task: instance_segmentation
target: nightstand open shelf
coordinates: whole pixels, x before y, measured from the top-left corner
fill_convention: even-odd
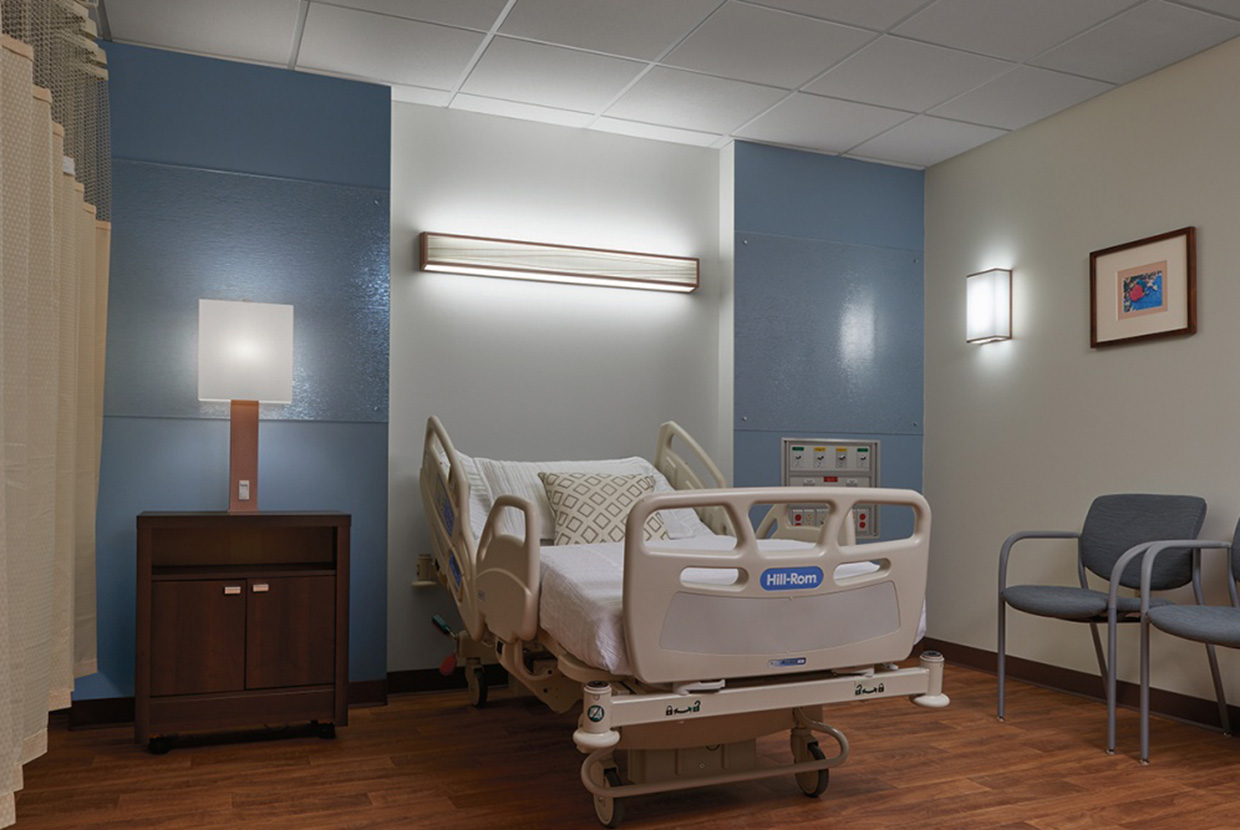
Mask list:
[[[347,638],[350,515],[341,513],[263,513],[235,514],[221,513],[143,513],[138,517],[135,739],[157,751],[168,748],[167,736],[177,732],[317,721],[327,735],[347,722]]]

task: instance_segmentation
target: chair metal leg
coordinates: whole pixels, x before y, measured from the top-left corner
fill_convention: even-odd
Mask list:
[[[1104,672],[1106,679],[1105,697],[1107,705],[1107,735],[1106,752],[1110,755],[1115,753],[1117,740],[1116,736],[1117,661],[1117,631],[1116,610],[1112,607],[1108,612],[1108,648],[1106,654],[1107,658]],[[1094,628],[1096,637],[1096,625]],[[1100,662],[1103,657],[1099,656]]]
[[[1213,643],[1207,643],[1206,648],[1220,714],[1220,722],[1225,735],[1231,735],[1225,694],[1220,675],[1216,651]]]
[[[998,686],[997,709],[997,719],[1001,722],[1005,720],[1005,687],[1006,619],[1006,603],[1001,594],[998,603],[997,650],[997,676]]]
[[[1140,641],[1140,759],[1142,764],[1149,764],[1149,689],[1150,667],[1149,653],[1150,625],[1147,618],[1142,618],[1140,625],[1141,632]]]

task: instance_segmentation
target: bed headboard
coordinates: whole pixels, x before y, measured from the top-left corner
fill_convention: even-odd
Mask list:
[[[659,431],[656,451],[653,463],[675,490],[682,491],[727,488],[727,482],[718,467],[695,439],[674,421],[669,421],[662,424]],[[696,508],[700,518],[714,533],[724,535],[736,535],[726,511],[717,506]],[[688,448],[689,454],[712,480],[708,483],[704,481],[692,464],[672,447],[676,441]]]

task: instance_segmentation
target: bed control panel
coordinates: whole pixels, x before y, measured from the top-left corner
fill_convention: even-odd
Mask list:
[[[781,482],[785,486],[880,487],[879,440],[815,438],[782,438]],[[877,505],[858,504],[854,512],[857,539],[879,539],[879,518]],[[814,505],[793,505],[789,511],[793,525],[819,527],[825,522],[827,509]]]

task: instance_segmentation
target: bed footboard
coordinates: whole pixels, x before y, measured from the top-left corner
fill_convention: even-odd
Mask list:
[[[794,673],[898,661],[910,655],[924,599],[931,513],[925,499],[914,491],[883,488],[810,488],[756,488],[656,494],[638,501],[628,517],[624,581],[624,627],[629,656],[637,677],[648,683],[676,683]],[[644,541],[641,529],[649,515],[659,509],[718,505],[739,531],[734,549],[722,552],[688,549]],[[812,548],[761,547],[747,518],[752,507],[793,503],[825,505],[829,516]],[[865,545],[843,545],[839,542],[842,525],[857,502],[911,506],[915,517],[913,533],[907,538]],[[860,575],[838,576],[839,565],[875,562],[878,570]]]

